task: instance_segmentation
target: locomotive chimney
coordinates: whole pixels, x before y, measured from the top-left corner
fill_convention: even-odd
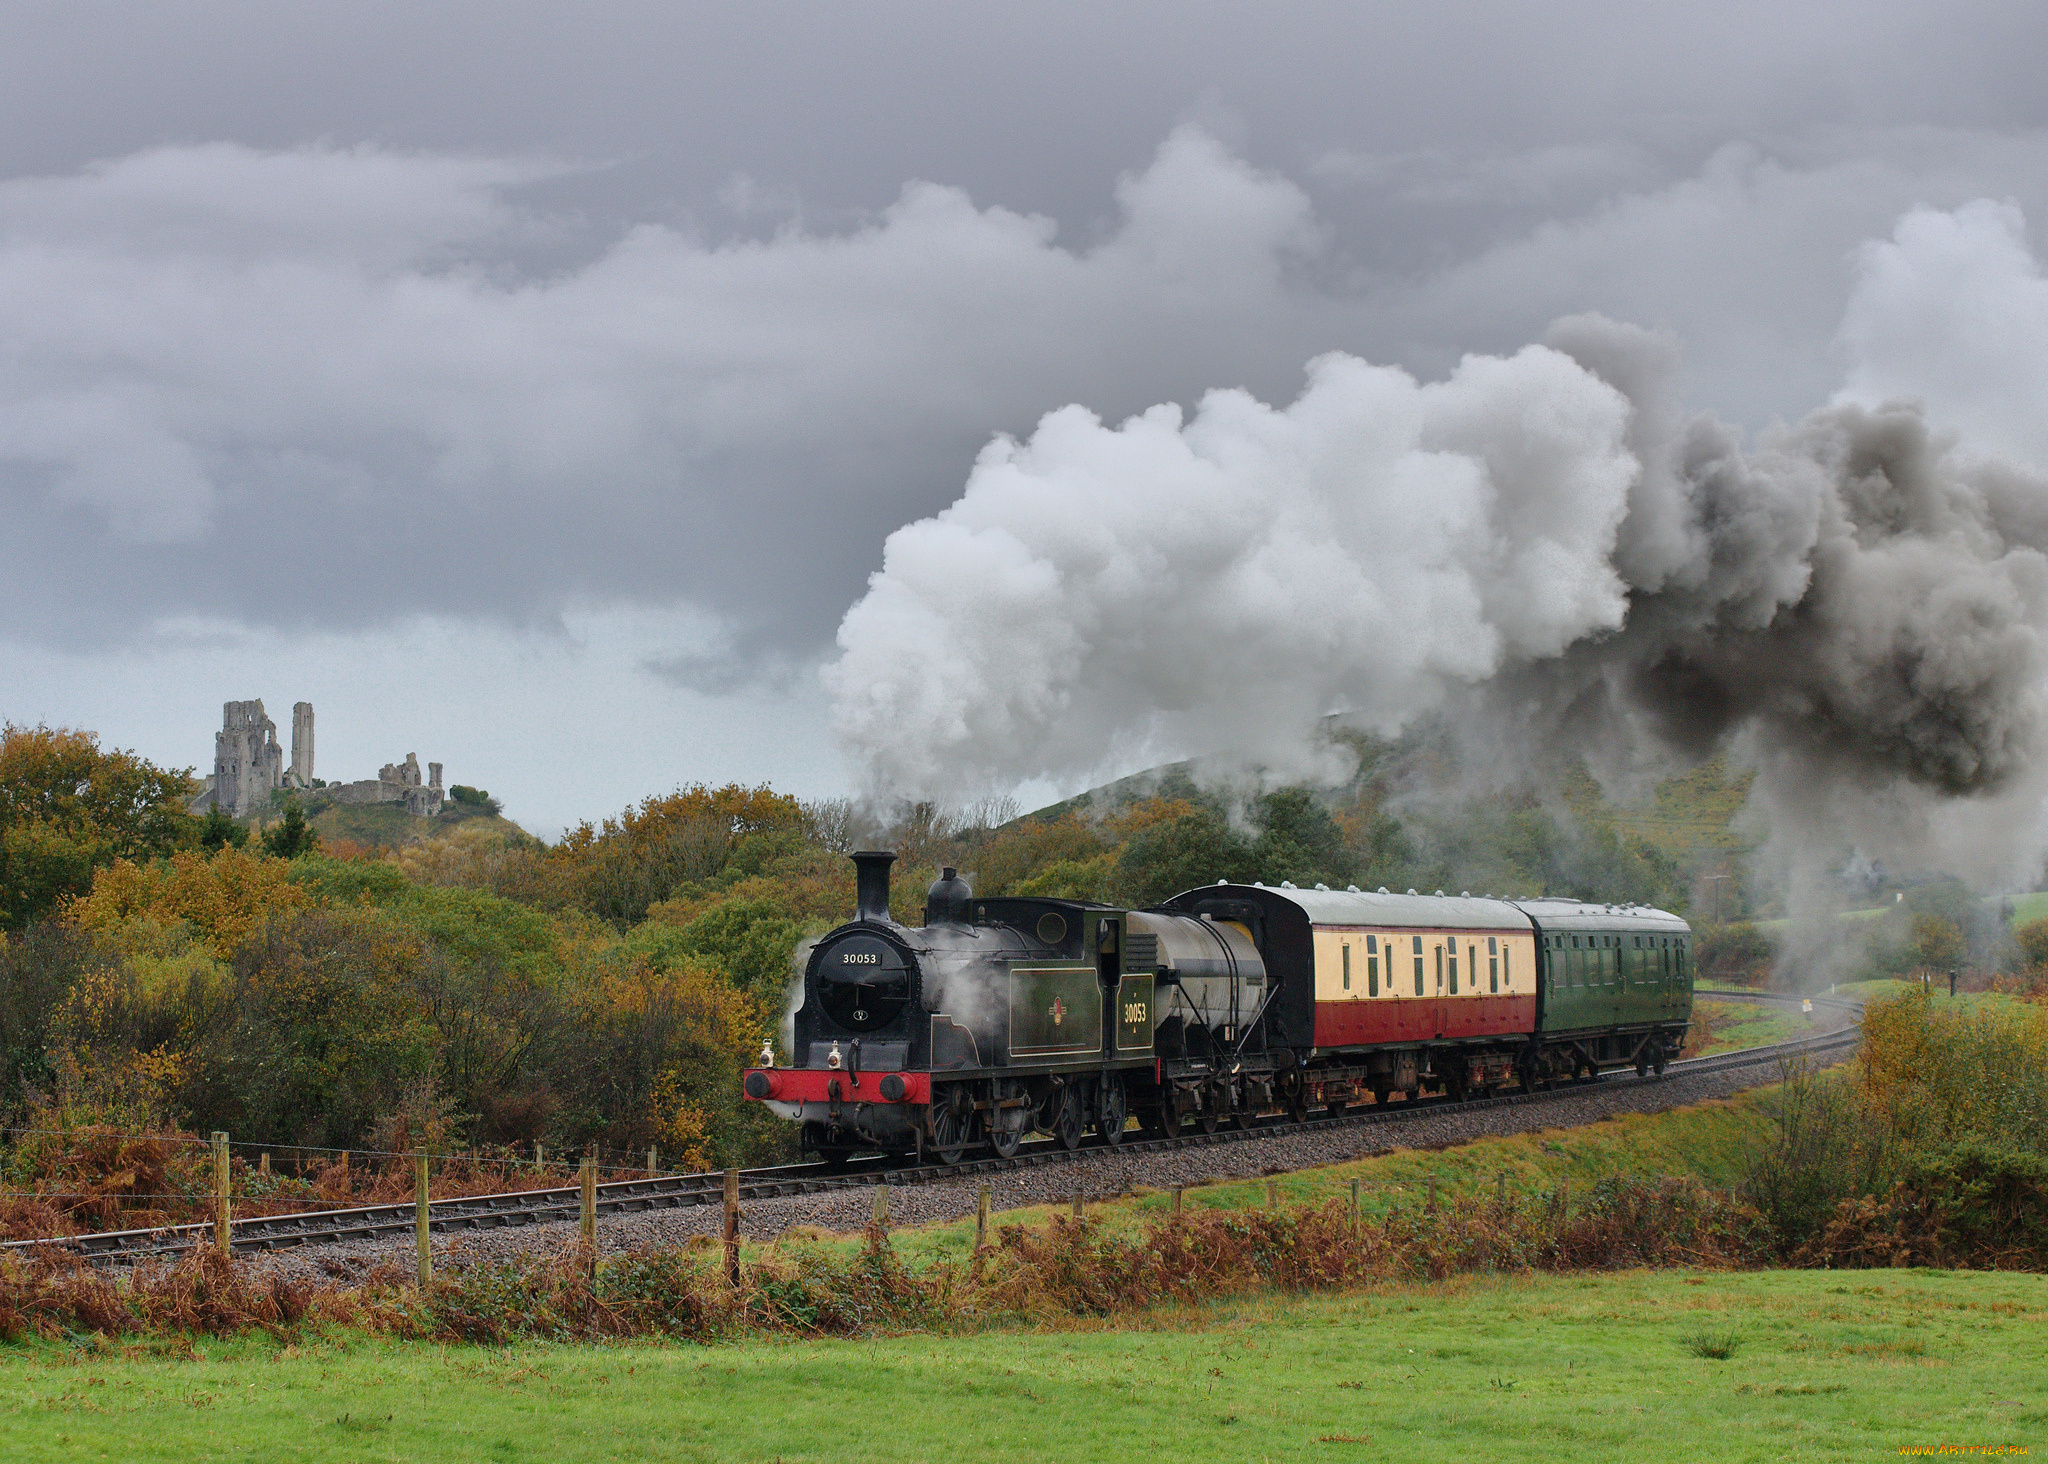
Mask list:
[[[875,851],[861,851],[850,855],[857,869],[856,919],[892,923],[889,906],[890,892],[890,867],[897,857],[893,852]]]

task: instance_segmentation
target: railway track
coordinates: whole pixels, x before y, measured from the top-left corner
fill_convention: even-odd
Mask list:
[[[1009,1160],[986,1154],[953,1164],[911,1163],[881,1158],[841,1164],[811,1163],[740,1171],[739,1194],[742,1202],[879,1184],[906,1186],[1087,1158],[1106,1150],[1100,1138],[1071,1152],[1049,1139],[1028,1144]],[[1299,1121],[1271,1116],[1212,1133],[1193,1133],[1171,1138],[1127,1138],[1114,1152],[1136,1154],[1251,1141],[1280,1134],[1397,1124],[1420,1116],[1537,1104],[1587,1090],[1591,1083],[1574,1084],[1455,1102],[1436,1096]],[[409,1202],[274,1216],[247,1217],[231,1221],[231,1250],[245,1252],[413,1234],[416,1208]],[[447,1234],[574,1220],[580,1215],[581,1189],[566,1186],[432,1201],[429,1210],[429,1230]],[[202,1223],[147,1230],[97,1232],[53,1239],[7,1242],[4,1250],[56,1245],[94,1260],[121,1261],[179,1253],[209,1242],[214,1227]],[[723,1202],[723,1172],[708,1172],[597,1184],[594,1209],[600,1217]],[[1673,1062],[1666,1074],[1702,1074],[1845,1053],[1860,1040],[1855,1026],[1781,1043]],[[1765,1002],[1812,1001],[1814,1007],[1852,1015],[1858,1005],[1847,999],[1701,990],[1697,996]],[[1629,1080],[1612,1074],[1592,1082]]]

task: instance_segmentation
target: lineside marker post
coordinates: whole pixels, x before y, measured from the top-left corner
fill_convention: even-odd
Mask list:
[[[739,1242],[739,1170],[729,1167],[724,1173],[724,1207],[723,1230],[725,1265],[728,1285],[738,1291],[741,1282]]]
[[[888,1201],[887,1186],[883,1184],[876,1184],[873,1198],[872,1211],[872,1224],[878,1232],[885,1232],[888,1224]]]
[[[1184,1187],[1178,1183],[1172,1187],[1171,1196],[1171,1215],[1174,1223],[1179,1225],[1182,1212]]]
[[[544,1145],[536,1139],[535,1146],[534,1166],[537,1173],[545,1169],[545,1154]]]
[[[989,1184],[984,1183],[979,1186],[977,1197],[976,1232],[975,1249],[978,1253],[986,1247],[987,1233],[991,1202],[991,1193]]]
[[[647,1155],[647,1170],[651,1179],[657,1172],[657,1148],[651,1146]]]
[[[430,1222],[430,1181],[429,1160],[425,1153],[416,1156],[415,1175],[415,1221],[418,1285],[423,1294],[430,1289],[432,1278],[432,1256]]]
[[[585,1265],[593,1278],[596,1268],[595,1209],[595,1186],[596,1170],[594,1158],[587,1153],[583,1158],[580,1170],[580,1237],[585,1256]]]
[[[229,1254],[231,1247],[231,1178],[228,1134],[224,1131],[216,1131],[212,1134],[216,1195],[216,1242],[223,1255]]]
[[[1072,1197],[1072,1215],[1075,1220],[1082,1220],[1084,1213],[1084,1197],[1083,1192],[1077,1190]]]

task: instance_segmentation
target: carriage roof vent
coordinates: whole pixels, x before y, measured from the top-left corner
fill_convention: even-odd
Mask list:
[[[1220,878],[1215,882],[1217,886],[1223,886],[1228,883],[1227,879]]]
[[[1298,888],[1290,881],[1282,881],[1280,888],[1293,889]]]
[[[1470,898],[1469,891],[1461,891],[1460,898]]]
[[[1384,885],[1377,888],[1377,893],[1383,895],[1389,894],[1389,889]]]
[[[1319,882],[1315,885],[1315,889],[1319,891],[1327,891],[1329,887],[1324,883]]]
[[[1410,896],[1414,896],[1418,893],[1414,888],[1410,887],[1405,893]]]
[[[1358,886],[1354,883],[1347,886],[1347,892],[1357,893],[1362,892]]]
[[[1444,890],[1439,889],[1434,892],[1434,897],[1440,898],[1444,897]]]

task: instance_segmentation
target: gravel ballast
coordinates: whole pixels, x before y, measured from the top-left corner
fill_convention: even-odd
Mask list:
[[[916,1225],[971,1216],[982,1184],[990,1185],[995,1211],[1068,1202],[1078,1190],[1094,1201],[1145,1188],[1157,1190],[1316,1168],[1406,1148],[1438,1148],[1487,1137],[1576,1127],[1627,1114],[1653,1113],[1735,1094],[1777,1080],[1780,1064],[1770,1057],[1742,1067],[1644,1080],[1627,1073],[1549,1095],[1541,1102],[1462,1110],[1418,1110],[1395,1121],[1284,1133],[1158,1152],[1086,1151],[1065,1162],[889,1187],[888,1206],[892,1225]],[[742,1202],[741,1231],[750,1240],[771,1240],[797,1225],[854,1233],[870,1221],[874,1192],[872,1184],[853,1184],[839,1190]],[[248,1257],[251,1266],[312,1279],[358,1276],[380,1263],[412,1268],[416,1255],[410,1235],[295,1247]],[[714,1204],[597,1217],[599,1252],[678,1246],[719,1235],[722,1209]],[[434,1236],[437,1265],[570,1251],[578,1244],[578,1225],[572,1221]]]

